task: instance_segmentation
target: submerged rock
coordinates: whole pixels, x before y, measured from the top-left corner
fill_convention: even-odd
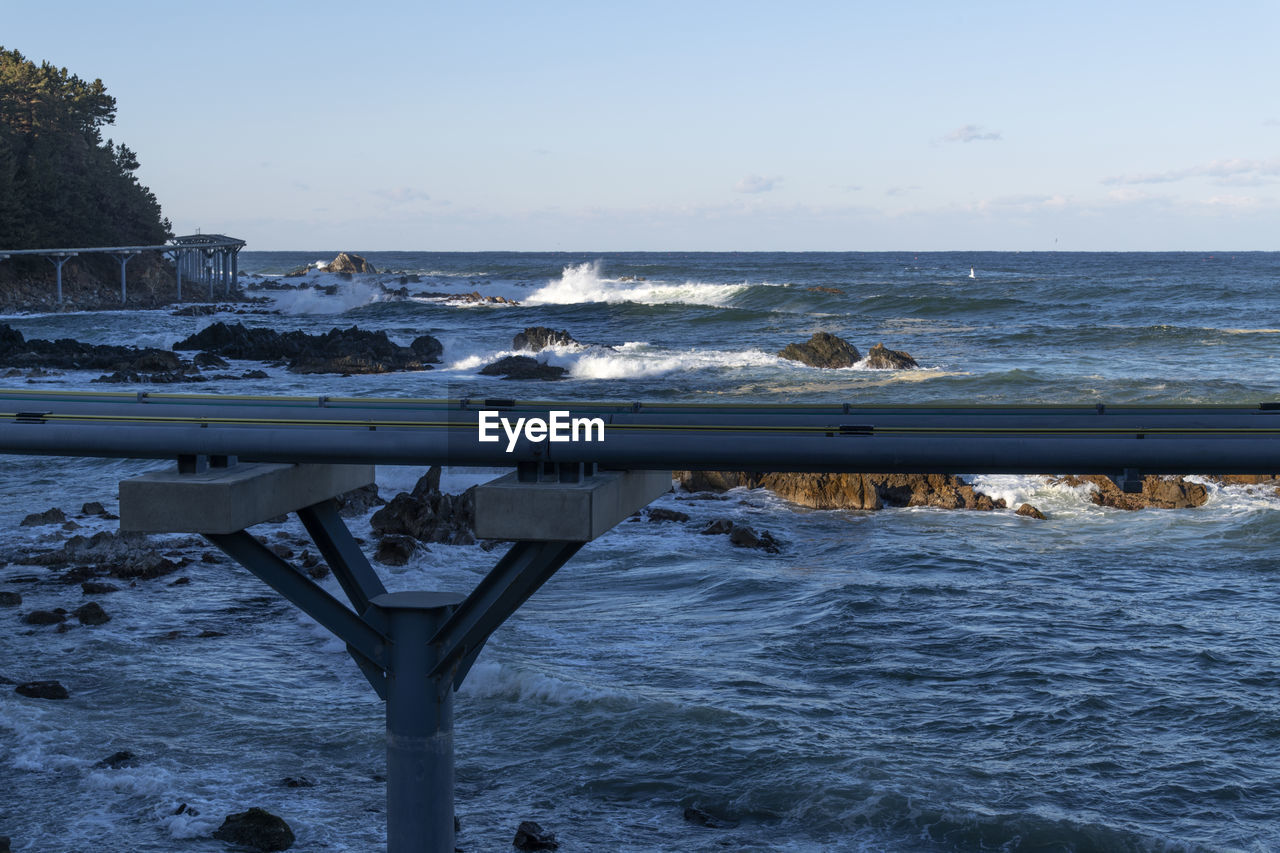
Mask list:
[[[780,553],[779,542],[767,531],[758,533],[752,528],[746,525],[734,524],[729,532],[729,539],[731,544],[737,547],[750,548],[762,550],[768,553]]]
[[[493,375],[500,376],[504,379],[529,380],[561,380],[567,372],[566,368],[546,364],[528,356],[509,356],[485,366],[478,372],[483,375]]]
[[[513,846],[520,850],[530,851],[545,850],[556,850],[559,846],[554,833],[543,829],[539,824],[533,821],[525,821],[520,823],[513,841]]]
[[[69,694],[65,687],[55,680],[42,680],[23,683],[16,686],[15,690],[18,694],[32,698],[36,698],[52,700],[64,700],[68,698]]]
[[[860,356],[856,348],[845,340],[825,332],[817,332],[807,342],[799,344],[790,344],[777,353],[782,358],[795,361],[817,368],[841,368],[850,367],[860,360]]]
[[[0,590],[0,607],[11,607],[21,605],[23,599],[20,593],[6,590]]]
[[[281,818],[260,808],[253,807],[245,812],[228,815],[221,826],[213,833],[213,837],[229,843],[243,845],[258,851],[281,851],[289,849],[294,842],[295,836],[288,824]]]
[[[108,769],[115,769],[133,766],[136,762],[137,756],[129,750],[121,750],[99,761],[94,766],[97,768]]]
[[[768,489],[784,499],[810,508],[823,509],[877,510],[886,506],[897,507],[926,506],[949,509],[989,510],[1006,506],[1003,499],[994,499],[978,491],[955,475],[925,474],[862,474],[675,471],[673,476],[687,492],[705,491],[720,492],[739,487]]]
[[[24,624],[35,625],[51,625],[65,622],[67,618],[66,612],[63,608],[59,608],[52,610],[37,610],[29,612],[23,615],[21,620]]]
[[[79,621],[82,625],[91,626],[95,626],[105,624],[111,618],[100,605],[96,602],[91,601],[73,610],[72,613]]]
[[[537,326],[527,328],[513,337],[512,349],[538,351],[550,346],[558,346],[581,345],[565,330],[556,331],[548,327]]]
[[[906,352],[887,349],[882,342],[872,347],[868,352],[865,366],[874,369],[918,369],[918,363]]]
[[[686,513],[679,511],[659,507],[650,509],[648,513],[648,521],[653,522],[664,522],[668,521],[679,522],[685,522],[690,520],[690,516]]]
[[[722,818],[696,807],[686,807],[683,812],[683,820],[696,825],[716,829],[726,829],[738,826],[739,821]]]

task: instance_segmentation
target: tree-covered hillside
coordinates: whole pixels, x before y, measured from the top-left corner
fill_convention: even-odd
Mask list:
[[[173,235],[154,194],[137,180],[138,157],[128,147],[103,138],[102,128],[114,121],[117,106],[100,79],[89,82],[47,62],[36,64],[17,51],[0,48],[0,249],[159,244]],[[14,277],[46,279],[52,268],[42,259],[13,258],[0,264],[0,280],[14,281]],[[86,256],[76,260],[79,280],[107,278],[115,264],[109,259]]]

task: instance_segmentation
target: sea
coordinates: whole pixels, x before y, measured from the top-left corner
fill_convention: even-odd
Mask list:
[[[536,820],[567,851],[1280,851],[1280,498],[1272,487],[1208,485],[1209,501],[1198,509],[1125,511],[1093,505],[1086,487],[1067,487],[1048,477],[971,473],[974,484],[1013,506],[1030,501],[1047,517],[910,507],[871,512],[806,510],[765,491],[736,490],[714,499],[672,492],[654,505],[689,513],[689,522],[626,521],[587,546],[495,633],[456,698],[458,848],[468,851],[510,851],[518,823]],[[313,271],[338,251],[241,252],[239,267],[271,313],[175,316],[170,309],[27,314],[0,318],[29,337],[166,347],[216,321],[316,332],[359,325],[405,344],[425,333],[444,342],[443,362],[430,371],[350,376],[293,374],[278,366],[237,362],[232,373],[262,368],[269,378],[158,386],[93,384],[97,371],[6,376],[3,387],[242,394],[693,402],[1210,404],[1280,402],[1280,253],[608,253],[363,252],[379,273],[348,278]],[[117,510],[117,481],[156,467],[157,461],[6,457],[0,467],[0,587],[25,599],[0,613],[0,677],[60,680],[71,694],[62,702],[28,699],[0,686],[0,830],[18,851],[224,851],[212,835],[227,814],[259,806],[287,820],[302,851],[373,851],[385,844],[383,708],[340,643],[240,567],[200,560],[211,547],[187,536],[156,537],[158,548],[193,561],[174,575],[91,598],[23,556],[116,524],[80,511],[87,500]],[[380,567],[389,589],[470,590],[501,555],[480,546],[430,545],[403,567]],[[776,352],[819,331],[911,353],[919,370],[815,369],[779,358]],[[578,342],[538,356],[568,370],[562,382],[512,381],[477,374],[530,325],[567,329]],[[98,599],[112,621],[62,632],[20,622],[29,609],[71,608]],[[779,554],[743,549],[697,531],[719,516],[769,532],[783,543]],[[377,470],[384,498],[411,488],[431,460]],[[307,546],[297,520],[253,530],[298,552]],[[447,468],[443,486],[456,492],[505,472]],[[60,506],[77,528],[18,526],[24,515]],[[369,514],[348,521],[371,553]],[[98,766],[120,749],[136,754],[130,767]],[[462,303],[439,295],[474,293],[511,300]]]

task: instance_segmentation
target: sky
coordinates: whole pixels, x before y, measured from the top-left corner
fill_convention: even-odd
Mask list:
[[[104,82],[118,104],[117,122],[105,133],[138,152],[140,180],[155,192],[177,233],[224,233],[247,240],[251,250],[877,251],[882,250],[1280,250],[1280,4],[1273,2],[810,2],[396,2],[109,2],[0,0],[0,45]]]

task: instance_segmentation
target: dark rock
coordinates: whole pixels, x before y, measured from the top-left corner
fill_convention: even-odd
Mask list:
[[[558,346],[581,345],[565,330],[556,331],[548,327],[529,327],[514,336],[513,340],[512,349],[539,351],[549,346]]]
[[[129,750],[121,750],[97,762],[94,766],[101,769],[118,769],[122,767],[128,767],[136,765],[137,756]]]
[[[186,576],[178,577],[167,585],[171,587],[176,586],[183,586],[191,584],[190,578]]]
[[[363,257],[355,253],[340,252],[335,258],[326,265],[318,269],[322,272],[355,274],[360,273],[374,273],[378,271]]]
[[[96,595],[119,591],[119,587],[109,583],[93,581],[85,581],[81,583],[83,594],[88,595]]]
[[[0,853],[10,853],[11,849],[11,840],[9,836],[0,835]]]
[[[483,303],[517,305],[519,304],[516,300],[512,300],[502,296],[492,295],[483,295],[476,291],[465,294],[452,294],[446,293],[422,294],[429,297],[441,297],[453,302],[472,303]]]
[[[329,576],[330,572],[330,568],[326,563],[318,562],[313,565],[304,568],[304,573],[312,579],[319,580]]]
[[[217,321],[194,335],[174,344],[177,350],[200,350],[229,358],[285,363],[290,371],[301,373],[365,374],[430,369],[428,361],[438,361],[438,354],[432,358],[423,355],[433,350],[427,336],[419,337],[411,348],[392,343],[384,331],[366,331],[354,326],[346,330],[335,328],[324,334],[313,335],[300,331],[279,332],[268,328],[248,328],[241,324],[229,325]]]
[[[684,820],[695,825],[716,829],[727,829],[737,827],[740,822],[719,817],[696,807],[686,807],[683,812]]]
[[[410,344],[409,348],[416,353],[422,362],[439,363],[443,352],[443,344],[437,339],[430,335],[423,335],[414,339]]]
[[[172,814],[177,815],[186,814],[192,817],[197,817],[200,813],[196,808],[189,807],[187,803],[181,803]]]
[[[0,590],[0,606],[9,607],[21,605],[23,600],[21,594],[12,591],[4,590]]]
[[[278,784],[283,787],[290,788],[306,788],[315,787],[316,783],[308,777],[302,776],[289,776],[280,780]]]
[[[66,370],[101,370],[127,373],[166,372],[179,372],[195,368],[182,362],[176,354],[168,350],[146,349],[120,346],[87,344],[73,339],[61,339],[54,341],[36,339],[26,340],[21,333],[0,323],[0,367],[25,368],[39,367]]]
[[[920,366],[909,354],[903,351],[890,350],[884,347],[882,342],[872,347],[868,353],[865,366],[874,369],[916,369]]]
[[[729,539],[732,544],[737,547],[751,548],[763,550],[769,553],[779,553],[780,549],[777,540],[767,531],[758,534],[754,529],[748,526],[735,524],[729,532]]]
[[[369,525],[378,536],[405,535],[426,543],[461,544],[474,544],[474,488],[460,495],[447,495],[439,490],[440,467],[434,465],[417,483],[411,492],[398,494],[386,505],[373,514]]]
[[[374,560],[385,565],[394,566],[405,566],[416,550],[417,544],[413,536],[398,534],[386,535],[380,540]]]
[[[1097,505],[1129,510],[1149,508],[1174,509],[1191,508],[1203,505],[1208,500],[1208,490],[1204,485],[1186,481],[1182,475],[1172,476],[1148,475],[1143,478],[1141,493],[1125,493],[1109,477],[1102,475],[1070,475],[1055,481],[1075,487],[1089,483],[1096,487],[1089,498]]]
[[[527,851],[546,850],[556,850],[559,846],[554,833],[544,830],[538,823],[531,821],[525,821],[520,823],[512,845],[518,849]]]
[[[730,519],[721,517],[714,519],[704,528],[699,533],[705,535],[718,535],[729,534],[732,530],[734,526],[734,522]]]
[[[67,520],[64,512],[60,509],[55,507],[47,510],[41,513],[35,513],[27,515],[20,524],[20,526],[40,526],[50,524],[62,524]]]
[[[1036,519],[1043,520],[1046,518],[1039,509],[1027,503],[1023,503],[1016,510],[1017,515]]]
[[[293,550],[283,543],[274,543],[267,548],[278,557],[285,560],[292,558],[294,554]]]
[[[975,490],[961,479],[953,475],[923,474],[861,474],[677,471],[672,474],[686,491],[726,491],[735,487],[766,488],[785,499],[804,506],[819,509],[877,510],[885,506],[904,507],[929,506],[938,508],[988,510],[1004,506],[1004,499],[997,500]]]
[[[53,610],[36,610],[24,614],[21,621],[25,624],[36,625],[45,625],[58,624],[66,621],[67,616],[65,611],[60,608]]]
[[[193,363],[200,368],[211,368],[220,369],[229,368],[230,366],[226,360],[215,354],[206,352],[199,352],[193,359]]]
[[[95,501],[82,504],[81,515],[102,515],[106,514],[106,509],[102,503]]]
[[[242,373],[240,379],[269,379],[269,374],[259,369],[255,369]]]
[[[60,700],[67,699],[69,695],[65,687],[55,680],[44,680],[22,683],[15,688],[15,692],[27,697],[54,700]]]
[[[820,368],[841,368],[850,367],[860,360],[860,356],[856,348],[843,339],[825,332],[817,332],[804,344],[790,344],[777,354],[782,358],[800,362],[809,366]]]
[[[196,638],[216,638],[226,636],[226,633],[214,630],[206,629],[199,632],[196,636]]]
[[[226,817],[222,825],[213,833],[213,837],[229,843],[243,845],[258,851],[280,851],[290,849],[295,839],[294,833],[283,819],[260,808],[254,807],[245,812],[233,814]]]
[[[336,498],[341,516],[349,518],[362,515],[373,507],[386,505],[386,501],[379,496],[376,482],[344,493]]]
[[[662,522],[666,521],[683,522],[689,521],[690,517],[687,513],[682,512],[659,507],[650,509],[648,513],[648,520],[651,522]]]
[[[110,617],[101,606],[96,602],[91,601],[73,610],[72,612],[82,625],[93,626],[104,624],[110,620]]]
[[[482,368],[479,373],[483,375],[494,375],[510,380],[561,380],[567,372],[566,368],[546,364],[528,356],[507,356]]]

